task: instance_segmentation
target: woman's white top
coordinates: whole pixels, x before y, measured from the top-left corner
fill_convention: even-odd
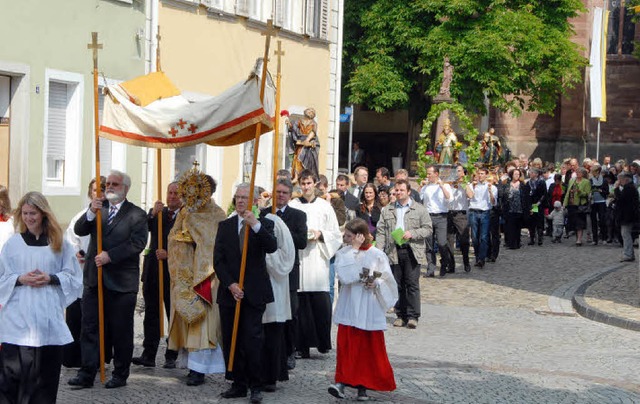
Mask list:
[[[73,341],[71,334],[65,322],[64,309],[82,295],[82,273],[73,248],[69,242],[64,240],[61,253],[56,253],[48,246],[28,246],[24,241],[21,234],[14,234],[5,244],[0,255],[0,343],[9,343],[23,346],[38,347],[50,345],[64,345]],[[47,285],[42,287],[16,286],[17,277],[36,269],[58,277],[61,285]]]
[[[3,246],[6,242],[14,233],[14,223],[13,216],[6,221],[4,222],[0,222],[0,250],[1,252]]]
[[[385,330],[387,326],[385,313],[398,301],[398,292],[397,285],[390,268],[387,256],[379,249],[372,247],[367,250],[357,250],[349,246],[345,246],[336,253],[335,266],[336,274],[341,284],[333,319],[336,324],[346,325],[369,331]],[[381,273],[381,277],[375,280],[375,287],[371,289],[366,289],[360,279],[363,268],[368,268],[371,272],[376,271]]]

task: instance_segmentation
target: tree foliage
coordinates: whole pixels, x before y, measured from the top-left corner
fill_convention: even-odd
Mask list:
[[[452,97],[471,112],[485,112],[485,95],[494,107],[517,114],[526,109],[546,113],[553,113],[560,95],[582,80],[582,73],[588,62],[581,54],[581,48],[570,40],[574,32],[569,20],[584,10],[581,0],[345,0],[345,35],[344,39],[346,92],[349,102],[363,104],[379,112],[397,108],[406,108],[415,94],[422,94],[428,98],[438,94],[442,80],[444,56],[448,56],[455,69],[450,89]]]
[[[628,8],[630,9],[634,16],[632,20],[636,23],[640,22],[640,0],[629,0],[627,3]],[[633,54],[635,57],[640,59],[640,41],[635,41],[634,49]]]

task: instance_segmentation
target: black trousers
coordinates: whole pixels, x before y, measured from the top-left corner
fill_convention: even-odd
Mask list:
[[[81,367],[81,350],[80,339],[81,331],[82,309],[82,299],[78,299],[66,308],[65,320],[74,340],[74,341],[64,346],[63,351],[63,360],[62,364],[66,367]]]
[[[606,217],[606,203],[595,203],[591,204],[591,210],[590,217],[591,215],[592,233],[593,241],[597,243],[600,240],[607,240],[607,234],[608,234]]]
[[[395,312],[397,317],[406,321],[410,319],[414,319],[418,320],[421,314],[419,281],[420,277],[420,266],[417,262],[410,247],[397,249],[398,257],[398,264],[391,266],[393,274],[398,286],[399,298],[395,306]]]
[[[262,353],[262,380],[264,384],[276,384],[277,381],[284,381],[289,380],[287,365],[287,359],[284,334],[285,326],[284,322],[263,323],[265,338]]]
[[[260,388],[262,384],[261,377],[262,353],[264,342],[264,332],[262,322],[262,317],[266,306],[262,305],[258,307],[250,305],[244,302],[241,307],[235,351],[233,368],[232,372],[227,372],[227,378],[231,379],[235,385],[241,388]],[[228,368],[235,312],[235,306],[219,306],[222,330],[224,358]]]
[[[507,247],[513,249],[520,248],[521,244],[522,213],[512,213],[508,212],[504,215],[505,219],[505,242]]]
[[[30,347],[4,343],[0,352],[0,403],[15,404],[52,404],[56,403],[62,362],[63,350],[62,346]]]
[[[133,351],[134,323],[133,318],[136,302],[137,293],[133,292],[122,293],[104,289],[104,307],[105,341],[109,341],[113,349],[113,362],[114,366],[113,377],[124,380],[128,378]],[[90,380],[94,379],[99,367],[99,329],[98,306],[98,289],[85,287],[82,300],[82,306],[83,310],[81,340],[82,360],[82,366],[78,373],[79,377]],[[105,343],[105,351],[109,348],[109,343]]]
[[[448,217],[448,233],[449,245],[452,250],[455,248],[456,235],[459,242],[464,264],[469,265],[470,233],[466,211],[450,211]],[[452,261],[452,264],[455,268],[455,265]],[[451,256],[453,262],[453,255],[452,257]]]
[[[296,337],[298,318],[299,304],[298,293],[295,289],[294,291],[290,291],[290,297],[291,311],[292,319],[285,322],[284,336],[285,340],[286,354],[288,357],[296,352]]]
[[[544,228],[544,216],[543,212],[539,209],[539,211],[535,213],[531,213],[528,218],[528,228],[530,239],[532,242],[536,240],[536,234],[538,242],[540,242],[543,240]]]
[[[331,326],[332,306],[330,296],[328,292],[298,292],[299,306],[296,339],[296,346],[297,350],[303,353],[308,353],[310,348],[315,347],[321,352],[325,352],[331,349]]]
[[[489,246],[488,257],[489,257],[495,260],[497,259],[499,255],[501,238],[500,231],[500,221],[501,213],[496,209],[492,209],[490,215],[489,238]]]
[[[157,262],[155,258],[151,259],[148,255],[145,259],[145,278],[143,284],[143,296],[145,303],[145,309],[143,325],[144,330],[143,351],[142,356],[147,359],[155,361],[160,339],[159,290],[159,276]],[[164,306],[167,318],[169,318],[171,309],[170,290],[170,277],[168,269],[167,262],[164,262],[163,289],[163,298]],[[178,353],[179,352],[167,349],[165,353],[165,359],[177,359]]]

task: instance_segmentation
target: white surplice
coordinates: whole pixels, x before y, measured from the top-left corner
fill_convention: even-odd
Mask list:
[[[293,199],[288,206],[304,211],[307,217],[307,229],[319,230],[322,234],[323,241],[315,241],[309,240],[305,249],[299,250],[300,272],[300,281],[299,292],[329,292],[329,262],[342,243],[342,238],[335,212],[330,203],[323,199],[317,197],[310,203],[303,203],[298,199]]]
[[[295,247],[289,229],[282,219],[276,215],[269,213],[266,218],[274,222],[274,233],[278,242],[278,249],[273,253],[267,254],[265,259],[274,296],[274,302],[267,304],[263,316],[262,323],[268,323],[276,322],[283,323],[292,318],[291,311],[289,284],[289,274],[293,268],[295,257]]]
[[[24,241],[21,234],[14,234],[5,244],[0,255],[0,342],[24,346],[38,347],[50,345],[64,345],[73,341],[71,334],[65,322],[64,309],[82,295],[82,272],[75,256],[75,251],[69,242],[64,240],[61,253],[56,253],[48,246],[28,246]],[[47,285],[42,287],[16,286],[17,277],[36,269],[58,277],[61,285]]]
[[[387,256],[379,249],[371,247],[367,250],[356,250],[349,245],[337,251],[335,263],[336,275],[341,283],[341,287],[333,318],[334,323],[350,326],[369,331],[386,330],[387,326],[385,312],[395,304],[398,298],[397,284],[390,268]],[[381,273],[381,277],[375,280],[375,287],[371,289],[366,289],[360,279],[363,268],[368,268],[371,272],[376,271]]]

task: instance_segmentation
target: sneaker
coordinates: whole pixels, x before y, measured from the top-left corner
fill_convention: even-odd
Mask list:
[[[404,327],[406,324],[404,320],[400,318],[398,318],[394,321],[393,326],[396,327]]]
[[[413,329],[417,328],[418,322],[416,319],[409,319],[407,323],[407,328],[412,329]]]
[[[328,388],[328,392],[333,396],[341,399],[345,398],[344,389],[344,385],[341,383],[337,383],[330,385]]]
[[[362,387],[358,387],[357,401],[369,401],[369,396],[367,396],[366,392],[366,388]]]

